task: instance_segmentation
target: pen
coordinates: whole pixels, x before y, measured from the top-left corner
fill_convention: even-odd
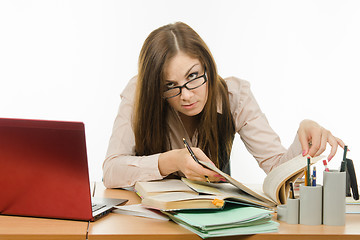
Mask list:
[[[310,157],[308,157],[307,160],[307,178],[308,176],[307,183],[308,185],[306,186],[311,186],[310,173]]]
[[[347,164],[346,157],[347,151],[347,147],[345,144],[344,148],[343,161],[341,162],[340,171],[341,172],[347,171],[346,170],[346,162]]]
[[[312,178],[313,176],[312,181],[312,186],[316,186],[316,166],[313,167],[313,171]]]
[[[185,138],[183,138],[183,141],[185,146],[194,160],[199,164],[201,165],[199,161],[196,157],[192,150],[187,142]],[[209,176],[205,176],[206,181],[210,183],[210,181],[208,177]]]

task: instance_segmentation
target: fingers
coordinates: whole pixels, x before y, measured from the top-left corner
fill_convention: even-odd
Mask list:
[[[198,165],[204,169],[200,169],[200,171],[196,168],[192,169],[188,169],[188,170],[183,172],[186,177],[187,178],[191,180],[202,181],[207,181],[206,177],[208,177],[209,181],[213,182],[217,182],[221,180],[226,180],[221,177],[217,177],[218,174],[217,173],[207,169],[203,168],[201,165],[197,164]],[[201,171],[204,170],[206,171]]]
[[[338,145],[344,149],[345,145],[343,141],[340,139],[336,137],[332,136],[332,138],[328,141],[331,146],[331,151],[328,157],[328,161],[330,161],[335,155],[336,154]]]
[[[218,177],[214,176],[218,174],[217,173],[213,171],[202,166],[201,164],[197,163],[187,151],[187,149],[184,149],[184,158],[185,158],[182,164],[181,163],[180,171],[189,179],[199,181],[207,181],[206,177],[204,176],[208,176],[210,181],[218,181]],[[203,152],[203,151],[198,148],[192,148],[192,150],[197,159],[205,162],[211,162],[211,161]]]
[[[197,175],[189,175],[191,176],[186,176],[186,178],[194,181],[199,181],[206,182],[206,178],[205,176]]]
[[[309,154],[314,157],[318,156],[324,152],[326,148],[326,144],[329,143],[330,147],[331,145],[330,153],[328,156],[328,161],[332,161],[331,160],[335,155],[337,151],[339,144],[343,149],[345,145],[343,141],[340,139],[333,136],[329,130],[323,129],[321,136],[321,141],[319,145],[319,147],[316,143],[314,146],[314,150],[318,149],[314,155]],[[310,151],[311,153],[311,148]]]
[[[306,134],[304,130],[300,129],[299,128],[298,134],[300,143],[302,147],[303,152],[302,153],[303,156],[307,155],[309,151],[309,139],[308,139]]]
[[[317,130],[313,131],[312,130],[311,141],[311,146],[308,153],[311,157],[314,157],[316,153],[317,153],[321,146],[322,136],[321,131],[315,131]]]
[[[317,124],[317,123],[310,120],[305,120],[301,122],[298,132],[299,140],[301,144],[303,152],[303,156],[308,154],[312,157],[316,157],[323,153],[326,149],[327,143],[331,146],[330,153],[328,157],[328,162],[336,155],[338,145],[344,148],[345,144],[342,140],[333,136],[331,132]]]
[[[319,143],[320,145],[319,139],[321,135],[319,130],[321,127],[315,122],[311,120],[306,120],[301,121],[298,131],[299,139],[302,147],[303,153],[302,151],[303,156],[310,154],[311,156],[316,153],[315,148]]]
[[[193,151],[195,155],[198,159],[199,160],[206,162],[208,162],[214,165],[215,165],[206,155],[201,149],[197,148],[192,148]]]
[[[198,181],[206,182],[207,180],[205,176],[206,175],[199,175],[194,173],[194,175],[190,175],[186,176],[187,178],[191,180]],[[212,176],[208,176],[209,181],[212,182],[219,182],[221,181],[226,182],[227,180],[223,177],[220,175],[219,176],[221,177],[217,177],[216,175]]]
[[[314,155],[312,156],[314,157],[318,156],[324,152],[325,151],[328,140],[328,134],[325,132],[328,132],[324,129],[322,129],[320,140],[320,142],[317,148],[315,148],[316,151]]]
[[[187,179],[198,181],[207,182],[208,179],[210,183],[211,182],[221,182],[219,181],[225,182],[227,181],[224,177],[215,173],[214,175],[209,175],[207,179],[206,176],[208,175],[198,175],[197,173],[193,172],[193,174],[189,175],[186,176]]]
[[[345,144],[341,139],[340,139],[336,137],[335,138],[339,146],[340,145],[344,150]],[[348,148],[348,150],[349,150],[349,149]]]
[[[224,179],[226,178],[218,174],[217,173],[214,177],[216,178],[213,178],[212,177],[211,182],[217,182],[221,181],[225,182],[228,180]]]
[[[333,157],[334,157],[337,151],[338,142],[337,141],[335,137],[333,137],[328,140],[330,141],[328,141],[331,147],[331,150],[329,155],[328,156],[328,161],[330,162]]]

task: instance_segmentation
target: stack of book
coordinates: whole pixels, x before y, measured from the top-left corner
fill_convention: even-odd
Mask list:
[[[298,178],[295,182],[294,185],[294,189],[295,197],[299,197],[300,186],[301,184],[305,184],[305,179],[304,177],[300,177],[302,178]]]
[[[258,233],[277,232],[278,228],[278,223],[271,220],[272,216],[272,211],[263,209],[233,204],[228,204],[221,210],[185,210],[173,212],[163,212],[167,215],[175,222],[203,238],[226,236],[255,234]]]
[[[351,214],[360,214],[360,200],[355,200],[351,197],[346,197],[346,205],[345,207],[346,213]]]
[[[240,194],[231,184],[225,183],[220,184],[195,182],[185,178],[181,179],[167,179],[159,181],[145,182],[139,182],[135,185],[135,189],[138,195],[142,197],[142,206],[152,209],[160,210],[164,214],[176,223],[204,238],[213,237],[275,232],[278,230],[278,223],[271,220],[274,210],[266,209],[263,204],[259,205],[260,201],[250,196]],[[205,192],[214,194],[198,194]]]
[[[199,162],[204,166],[218,173],[226,179],[227,183],[212,183],[192,181],[186,178],[178,179],[167,179],[159,181],[145,182],[137,182],[135,186],[135,190],[142,199],[142,206],[148,208],[160,210],[175,222],[196,233],[203,238],[210,237],[260,233],[277,231],[278,227],[277,223],[271,220],[272,214],[275,210],[277,205],[285,204],[289,191],[289,182],[294,182],[303,175],[303,171],[307,164],[306,157],[299,155],[293,159],[284,163],[271,171],[265,179],[263,184],[262,189],[254,189],[236,180],[227,174],[221,171],[213,165],[205,162]],[[323,157],[323,156],[312,159],[311,163],[315,163]]]

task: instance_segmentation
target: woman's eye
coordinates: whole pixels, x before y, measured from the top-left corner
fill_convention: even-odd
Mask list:
[[[170,82],[166,84],[166,88],[169,89],[175,87],[175,84],[171,82]]]
[[[198,76],[198,72],[193,72],[195,73],[192,73],[188,76],[188,80],[192,80],[196,78]]]

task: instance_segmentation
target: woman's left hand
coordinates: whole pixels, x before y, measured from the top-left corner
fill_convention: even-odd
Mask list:
[[[300,124],[298,131],[299,138],[302,148],[303,152],[303,156],[308,154],[312,157],[318,156],[324,152],[326,148],[327,143],[329,143],[331,147],[331,151],[328,157],[329,162],[335,155],[339,144],[343,149],[345,145],[342,140],[332,135],[330,131],[322,127],[317,123],[311,120],[303,120]]]

